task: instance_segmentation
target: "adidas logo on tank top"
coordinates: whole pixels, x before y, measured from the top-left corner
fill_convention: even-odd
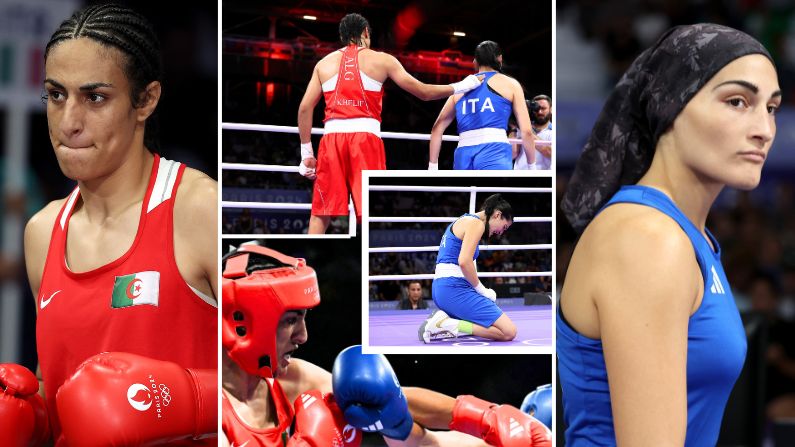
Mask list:
[[[711,266],[712,280],[712,284],[710,288],[710,291],[715,294],[725,294],[725,290],[720,280],[720,279],[718,274],[714,266]]]

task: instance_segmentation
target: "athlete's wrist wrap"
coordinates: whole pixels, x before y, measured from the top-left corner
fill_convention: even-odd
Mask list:
[[[469,75],[461,81],[455,83],[449,84],[454,90],[453,94],[465,93],[478,87],[481,83],[480,79],[479,79],[474,75]]]
[[[302,160],[304,159],[311,158],[315,158],[314,152],[313,150],[312,143],[310,142],[308,143],[301,143],[300,148],[301,146],[301,156]]]

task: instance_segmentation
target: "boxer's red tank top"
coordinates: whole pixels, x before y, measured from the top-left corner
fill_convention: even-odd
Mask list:
[[[143,202],[136,236],[130,248],[118,259],[88,272],[76,273],[67,268],[65,252],[69,219],[80,196],[77,188],[70,194],[55,221],[38,296],[37,347],[50,420],[56,440],[61,432],[55,402],[56,391],[84,360],[96,354],[107,351],[127,352],[176,363],[187,368],[217,369],[217,309],[214,301],[195,292],[184,280],[178,270],[174,256],[173,217],[174,200],[185,168],[183,164],[161,158],[155,155],[149,183]],[[130,288],[125,286],[129,278],[146,277],[142,284],[146,287],[158,286],[153,303],[136,304],[134,299],[123,301]],[[146,297],[151,302],[154,295],[147,293]]]
[[[329,91],[323,92],[325,103],[325,122],[332,119],[371,118],[381,121],[381,116],[383,92],[383,84],[378,91],[366,90],[362,81],[358,63],[358,52],[364,49],[354,45],[350,45],[338,51],[342,52],[335,88]]]
[[[224,393],[222,393],[222,429],[228,441],[234,446],[261,447],[282,447],[286,445],[288,437],[288,431],[294,416],[294,411],[279,383],[273,379],[265,379],[268,385],[270,396],[274,403],[278,424],[275,428],[257,429],[251,427],[239,418]]]

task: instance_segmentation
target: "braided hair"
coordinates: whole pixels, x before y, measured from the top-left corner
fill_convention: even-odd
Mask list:
[[[90,6],[76,12],[68,19],[62,22],[58,29],[54,32],[46,46],[44,56],[45,61],[53,48],[68,39],[89,38],[104,46],[118,49],[126,57],[122,69],[131,86],[130,96],[134,108],[140,107],[145,101],[144,93],[148,85],[154,81],[162,82],[162,66],[159,40],[151,23],[142,15],[126,7],[110,3]],[[154,149],[158,148],[156,122],[154,114],[147,119],[145,126],[144,143],[149,148]]]
[[[502,197],[501,194],[497,193],[487,197],[483,203],[480,211],[485,211],[485,225],[484,238],[488,238],[489,232],[489,221],[494,212],[499,210],[504,218],[509,221],[513,221],[513,215],[512,208],[509,202]]]
[[[480,43],[475,50],[475,59],[479,67],[483,67],[486,66],[494,69],[498,72],[502,72],[502,64],[497,58],[502,55],[502,50],[496,42],[487,40]]]
[[[362,45],[361,36],[365,29],[369,30],[371,29],[369,23],[362,15],[355,13],[350,13],[343,17],[340,22],[339,29],[339,34],[341,42],[345,45],[352,43],[359,45]]]

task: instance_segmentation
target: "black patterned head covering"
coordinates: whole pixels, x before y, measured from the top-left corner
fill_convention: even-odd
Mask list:
[[[609,96],[578,161],[561,205],[562,210],[575,230],[580,234],[599,210],[622,185],[636,183],[649,168],[659,138],[673,123],[675,119],[693,97],[713,76],[734,59],[751,54],[761,54],[773,60],[761,43],[741,31],[715,24],[695,24],[675,27],[665,32],[652,47],[644,51],[630,66]]]

